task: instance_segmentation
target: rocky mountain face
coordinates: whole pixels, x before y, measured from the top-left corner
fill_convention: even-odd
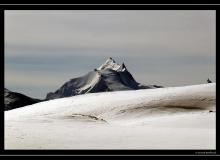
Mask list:
[[[163,86],[151,85],[143,85],[137,82],[136,81],[131,74],[127,69],[124,63],[122,65],[118,65],[112,58],[108,58],[106,62],[99,67],[81,77],[75,78],[70,80],[54,92],[51,92],[47,94],[46,99],[47,100],[65,97],[69,97],[71,96],[89,93],[103,92],[110,91],[130,90],[145,89],[157,88],[161,88]]]
[[[29,105],[40,102],[42,100],[32,98],[19,93],[13,92],[5,88],[4,91],[4,100],[5,106],[4,110],[9,110],[21,107],[28,105]]]

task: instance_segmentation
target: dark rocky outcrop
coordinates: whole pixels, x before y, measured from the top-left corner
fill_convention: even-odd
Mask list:
[[[4,101],[5,105],[4,110],[9,110],[21,107],[28,105],[29,105],[40,102],[42,100],[32,98],[16,92],[13,92],[5,88],[4,91]]]
[[[213,82],[209,79],[208,78],[207,83],[211,83]]]

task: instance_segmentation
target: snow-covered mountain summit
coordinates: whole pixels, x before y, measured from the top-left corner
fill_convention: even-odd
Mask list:
[[[127,69],[124,63],[120,65],[115,62],[115,60],[110,57],[99,67],[90,72],[83,76],[76,78],[72,79],[67,82],[57,90],[55,92],[51,92],[47,94],[46,98],[47,100],[52,99],[60,98],[64,97],[68,97],[81,94],[89,93],[104,92],[109,91],[130,90],[144,89],[153,88],[158,88],[162,86],[152,85],[142,85],[135,80],[131,74]]]
[[[105,63],[104,63],[99,67],[96,69],[98,70],[111,69],[117,71],[121,66],[115,62],[115,60],[110,57],[110,58],[107,59]]]

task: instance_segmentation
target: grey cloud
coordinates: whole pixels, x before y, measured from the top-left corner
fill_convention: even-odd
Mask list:
[[[44,96],[46,91],[60,85],[69,79],[83,74],[97,67],[102,63],[110,56],[120,63],[125,62],[128,68],[137,80],[144,83],[156,83],[168,86],[200,83],[208,77],[215,81],[215,57],[216,51],[215,11],[196,10],[196,11],[119,11],[85,11],[16,11],[10,11],[5,11],[5,72],[6,86],[10,88],[30,93],[31,87],[33,91],[33,95]],[[42,90],[36,89],[37,81],[39,86],[43,86],[48,89]],[[31,75],[26,79],[26,75]]]
[[[6,11],[6,44],[23,45],[30,45],[47,48],[53,46],[64,48],[87,48],[91,49],[110,48],[139,48],[144,50],[151,46],[161,47],[162,46],[171,46],[178,51],[180,47],[185,48],[187,54],[191,50],[197,48],[197,50],[207,50],[214,47],[212,43],[208,44],[207,39],[212,40],[215,38],[214,29],[215,26],[214,11]]]

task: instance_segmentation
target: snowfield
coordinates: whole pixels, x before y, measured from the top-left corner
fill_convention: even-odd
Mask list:
[[[5,149],[215,149],[216,147],[216,113],[216,83],[210,83],[204,84],[188,86],[151,89],[144,89],[140,90],[93,93],[46,101],[5,112]]]

